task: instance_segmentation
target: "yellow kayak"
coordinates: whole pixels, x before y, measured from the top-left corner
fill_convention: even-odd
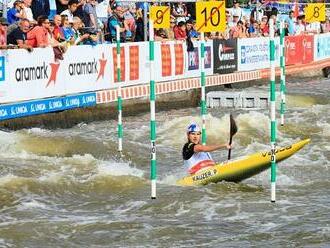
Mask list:
[[[209,183],[214,183],[222,181],[238,182],[253,176],[269,168],[270,166],[270,150],[265,152],[260,152],[235,160],[230,161],[226,163],[221,163],[193,175],[187,176],[177,181],[178,185],[186,186],[199,185],[205,185]],[[289,157],[298,151],[311,141],[310,139],[306,139],[285,147],[280,148],[276,150],[276,161],[279,162]]]

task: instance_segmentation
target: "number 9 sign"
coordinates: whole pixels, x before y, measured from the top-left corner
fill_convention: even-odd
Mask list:
[[[198,1],[200,2],[196,2],[196,21],[197,31],[200,32],[212,32],[221,31],[219,32],[225,31],[226,27],[225,3],[224,1],[206,1],[208,2]]]
[[[151,6],[150,11],[150,19],[153,20],[154,24],[154,28],[170,28],[170,7],[166,6]]]

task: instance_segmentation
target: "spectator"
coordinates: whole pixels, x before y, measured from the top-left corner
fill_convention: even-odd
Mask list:
[[[267,23],[268,17],[266,16],[265,15],[262,19],[262,20],[259,26],[260,35],[263,36],[268,37],[269,35],[269,30],[268,21]]]
[[[65,15],[68,17],[68,20],[71,24],[73,21],[73,13],[77,10],[78,4],[78,0],[69,0],[68,5],[68,9],[64,10],[60,15],[62,16]]]
[[[33,47],[48,47],[49,45],[48,35],[50,23],[47,16],[39,16],[37,19],[37,21],[38,25],[36,26],[31,30],[27,33],[27,44],[28,44]]]
[[[7,28],[9,23],[8,23],[6,18],[2,17],[0,17],[0,49],[6,49],[7,47]]]
[[[166,35],[166,31],[165,33],[164,29],[160,28],[160,29],[155,30],[155,38],[154,36],[155,41],[165,41],[169,40],[167,36]]]
[[[231,30],[231,38],[246,38],[247,36],[247,32],[246,28],[243,23],[242,21],[238,21],[236,27],[233,27]]]
[[[86,23],[86,27],[92,27],[97,30],[99,28],[97,19],[96,10],[96,0],[87,0],[86,3],[83,8],[84,12],[88,15],[88,22]]]
[[[176,22],[174,17],[173,16],[170,20],[170,28],[164,30],[168,39],[170,40],[174,40],[175,39],[174,34],[174,29]]]
[[[8,10],[7,15],[7,20],[9,24],[12,24],[19,21],[21,19],[26,17],[25,14],[24,10],[23,12],[24,5],[22,1],[20,0],[16,0],[14,3],[13,7]]]
[[[330,22],[329,18],[326,18],[326,21],[321,23],[322,33],[326,33],[330,32]]]
[[[33,15],[33,19],[36,20],[40,16],[49,16],[50,12],[50,9],[49,0],[33,0],[31,4],[31,8]]]
[[[134,41],[138,42],[140,41],[144,41],[144,25],[143,14],[143,10],[141,9],[137,9],[136,14],[136,19],[135,21],[136,25],[136,29],[135,34]]]
[[[321,33],[321,23],[317,21],[316,22],[308,23],[306,25],[306,32],[310,34],[317,34]]]
[[[248,28],[248,31],[249,37],[258,37],[259,35],[259,25],[257,21],[253,20],[252,20]]]
[[[117,5],[115,5],[115,8],[113,12],[113,15],[109,18],[108,23],[108,30],[110,37],[110,41],[112,42],[116,42],[116,27],[119,26],[120,28],[120,38],[121,42],[125,42],[126,40],[126,32],[128,29],[128,28],[124,21],[124,14],[123,9],[121,6]]]
[[[237,16],[239,21],[240,20],[241,20],[243,16],[243,12],[239,5],[239,2],[236,0],[234,0],[233,3],[234,5],[231,11],[231,15],[233,16]]]
[[[89,33],[85,33],[83,34],[79,31],[83,28],[83,24],[80,18],[78,17],[74,17],[73,19],[73,23],[72,28],[74,33],[73,38],[74,36],[74,43],[75,45],[79,45],[83,44],[84,40],[88,39],[90,35]]]
[[[30,29],[30,21],[27,19],[21,19],[19,23],[19,27],[15,29],[8,35],[7,40],[7,44],[16,45],[20,48],[24,48],[28,50],[28,51],[32,51],[32,46],[28,45],[27,42],[27,34]]]
[[[31,23],[36,24],[36,22],[34,18],[33,19],[33,15],[31,7],[32,0],[24,0],[23,5],[23,12],[25,13],[26,19],[28,19]]]
[[[288,27],[289,35],[294,35],[295,33],[295,23],[293,13],[295,12],[291,11],[290,10],[288,18],[286,20],[287,24],[288,22]]]
[[[178,2],[180,3],[175,4],[172,10],[172,14],[176,19],[176,23],[178,24],[180,22],[185,22],[189,19],[187,10],[186,5],[182,2]]]
[[[186,26],[185,22],[181,21],[174,27],[173,32],[174,30],[174,38],[177,40],[186,40],[187,36],[186,30]]]
[[[251,19],[254,18],[252,19],[258,22],[261,22],[261,19],[264,15],[264,10],[263,12],[261,1],[259,0],[258,2],[257,0],[256,7],[253,8],[251,12]]]
[[[186,28],[187,36],[193,40],[196,39],[200,38],[199,37],[199,33],[195,30],[194,25],[192,20],[188,20],[186,23]]]
[[[74,40],[74,31],[73,31],[69,21],[69,18],[65,15],[61,15],[61,31],[63,34],[64,40],[71,43],[72,42],[73,44]]]
[[[64,40],[64,36],[62,32],[61,27],[62,17],[59,15],[55,15],[54,17],[53,24],[54,22],[52,31],[54,39],[60,42]]]
[[[121,6],[123,10],[124,16],[124,21],[128,28],[126,31],[126,39],[131,39],[135,32],[136,28],[135,20],[133,14],[135,14],[136,10],[135,8],[135,4],[133,2],[133,5],[127,2],[117,2],[117,5]]]
[[[305,33],[306,29],[306,28],[302,20],[301,16],[300,15],[297,19],[297,23],[295,25],[295,35],[303,35]]]
[[[69,0],[55,0],[56,4],[56,10],[57,14],[61,14],[64,11],[68,9],[68,6]]]

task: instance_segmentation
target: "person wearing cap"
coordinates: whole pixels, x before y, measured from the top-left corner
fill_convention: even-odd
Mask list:
[[[77,10],[78,4],[78,0],[69,0],[68,5],[68,9],[64,10],[60,15],[62,16],[64,15],[68,17],[69,24],[70,23],[74,22],[73,21],[73,17],[74,17],[73,13]]]
[[[6,18],[2,17],[0,17],[0,49],[6,49],[7,47],[7,29],[8,23]]]
[[[23,11],[24,5],[22,1],[20,0],[16,0],[13,5],[13,7],[8,10],[7,15],[7,20],[9,24],[12,24],[19,21],[20,19],[25,18],[26,18],[25,12]]]
[[[225,148],[230,150],[231,146],[228,144],[208,145],[204,145],[200,144],[201,138],[201,130],[197,123],[192,123],[188,125],[186,132],[187,132],[187,137],[188,141],[184,145],[182,150],[182,154],[184,162],[184,167],[190,174],[194,174],[199,171],[206,168],[214,166],[215,164],[209,152]]]

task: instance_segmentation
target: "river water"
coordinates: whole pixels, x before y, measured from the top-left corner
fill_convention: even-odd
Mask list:
[[[330,141],[330,80],[321,79],[294,80],[288,83],[286,125],[278,130],[278,145],[287,145],[309,136],[312,142],[296,154],[278,165],[277,182],[277,202],[270,203],[270,170],[237,184],[225,182],[199,187],[181,187],[174,184],[184,174],[181,157],[181,148],[185,140],[185,127],[192,120],[201,121],[198,108],[190,108],[157,113],[157,200],[150,200],[149,161],[149,114],[124,118],[124,159],[117,156],[116,121],[106,121],[87,124],[82,123],[70,129],[47,130],[39,128],[28,129],[12,132],[1,132],[0,139],[0,247],[234,247],[270,247],[330,247]],[[209,143],[228,141],[229,125],[228,113],[233,112],[240,130],[234,137],[233,158],[269,149],[269,127],[268,110],[209,109],[207,125]],[[226,151],[213,152],[214,159],[220,161],[226,158]],[[267,92],[268,86],[248,88],[261,90]]]

